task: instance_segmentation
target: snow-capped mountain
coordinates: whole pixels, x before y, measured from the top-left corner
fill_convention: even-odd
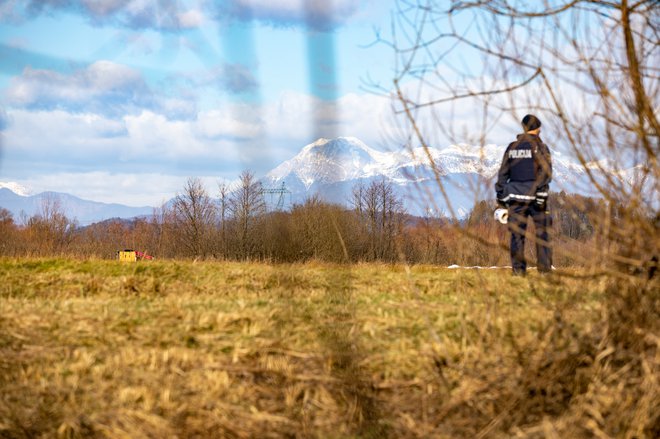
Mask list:
[[[330,184],[382,175],[390,170],[386,168],[393,163],[389,155],[370,148],[358,139],[349,137],[341,137],[333,140],[321,139],[304,147],[299,154],[275,168],[266,175],[266,179],[275,182],[286,180],[293,188],[303,187],[308,191],[314,184]]]
[[[481,147],[462,144],[449,146],[441,149],[432,147],[386,152],[375,150],[355,137],[342,137],[334,139],[320,139],[306,146],[293,158],[284,162],[268,173],[262,181],[266,187],[279,187],[283,183],[291,193],[292,202],[298,203],[315,193],[328,201],[350,205],[352,188],[359,183],[367,185],[374,180],[383,179],[391,183],[399,195],[405,200],[408,211],[415,214],[425,214],[431,211],[462,216],[468,212],[477,200],[492,198],[494,181],[501,162],[505,147],[491,144]],[[553,185],[552,189],[585,193],[580,187],[587,187],[585,174],[582,167],[558,153],[553,153],[553,181],[561,183]],[[438,179],[444,188],[445,194],[441,191]]]
[[[479,147],[462,144],[438,148],[401,149],[397,151],[386,152],[373,149],[355,137],[342,137],[334,139],[320,139],[306,146],[295,156],[270,171],[261,181],[266,188],[280,188],[283,183],[292,195],[286,198],[286,208],[291,203],[301,203],[310,196],[317,195],[327,201],[351,207],[353,189],[359,184],[366,186],[374,181],[383,179],[391,184],[396,193],[403,201],[408,212],[415,215],[453,215],[462,217],[469,213],[476,201],[494,198],[494,181],[506,146],[490,145]],[[134,207],[83,200],[72,195],[48,192],[32,195],[29,189],[12,182],[0,182],[0,207],[9,209],[15,218],[39,214],[46,202],[56,199],[68,216],[83,225],[111,218],[129,218],[152,214],[153,207]],[[553,182],[550,190],[593,195],[593,188],[583,167],[555,150],[553,154]],[[630,182],[641,179],[642,168],[638,166],[633,168],[609,172],[621,181]],[[615,169],[603,161],[586,165],[592,169]]]
[[[20,196],[27,197],[32,195],[32,190],[18,183],[14,182],[0,182],[0,189],[8,189],[15,194]]]
[[[381,177],[392,180],[400,184],[410,183],[419,168],[430,168],[431,162],[436,163],[440,176],[455,173],[477,173],[485,175],[493,175],[497,171],[503,150],[495,145],[488,145],[483,148],[477,148],[465,145],[454,145],[441,150],[435,148],[407,150],[396,152],[382,152],[371,148],[355,137],[341,137],[333,140],[321,139],[304,147],[300,153],[293,158],[283,163],[268,173],[266,178],[274,182],[288,179],[292,184],[296,179],[307,189],[318,183],[330,184],[351,180]]]

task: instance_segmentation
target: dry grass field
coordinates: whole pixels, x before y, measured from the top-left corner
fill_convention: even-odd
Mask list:
[[[512,278],[507,270],[452,270],[426,266],[305,264],[301,265],[176,261],[154,261],[123,264],[113,261],[58,259],[0,259],[0,438],[77,437],[130,438],[269,438],[292,437],[334,438],[575,437],[657,437],[660,432],[658,378],[658,334],[640,329],[640,345],[626,347],[613,329],[611,312],[606,305],[613,286],[606,278],[542,277],[533,272],[526,278]]]

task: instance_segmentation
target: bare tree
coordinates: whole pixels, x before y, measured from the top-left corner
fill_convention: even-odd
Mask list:
[[[65,251],[73,240],[76,227],[76,222],[68,218],[64,213],[60,198],[54,195],[48,195],[42,199],[39,213],[29,218],[27,222],[27,228],[32,243],[31,248],[38,254],[44,255],[61,253]]]
[[[15,254],[17,249],[16,234],[17,228],[12,215],[9,210],[0,207],[0,255],[6,256]]]
[[[300,260],[315,259],[336,262],[346,262],[357,252],[351,251],[359,246],[359,240],[355,233],[355,229],[349,220],[353,217],[351,212],[346,211],[341,206],[324,202],[317,194],[306,199],[304,203],[294,205],[290,213],[291,245],[295,248],[297,253],[296,257]]]
[[[230,197],[230,189],[228,185],[222,182],[219,186],[219,210],[220,232],[220,241],[221,251],[223,258],[227,258],[228,254],[228,243],[227,229],[228,213]]]
[[[358,182],[352,189],[352,205],[359,217],[363,214],[364,210],[364,198],[365,188],[363,182]]]
[[[177,229],[180,239],[180,244],[187,249],[189,254],[193,256],[205,256],[210,248],[211,232],[214,226],[215,220],[215,207],[213,202],[209,196],[200,179],[196,178],[189,178],[183,190],[183,193],[176,196],[173,203],[174,217]]]
[[[231,215],[237,230],[236,237],[238,241],[238,256],[241,258],[248,258],[252,256],[255,243],[253,233],[256,222],[266,213],[266,204],[264,198],[261,184],[250,171],[244,171],[239,178],[239,185],[232,193],[229,200],[228,209]]]
[[[402,218],[404,211],[402,201],[397,197],[391,184],[383,180],[374,181],[366,188],[359,183],[353,190],[353,204],[357,214],[365,226],[370,245],[370,258],[376,260],[393,260],[397,259],[396,246],[396,240],[402,230]]]

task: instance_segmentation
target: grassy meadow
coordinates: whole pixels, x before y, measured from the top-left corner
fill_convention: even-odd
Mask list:
[[[640,367],[615,362],[617,347],[608,341],[605,299],[611,285],[603,278],[543,277],[533,272],[526,278],[512,278],[507,270],[453,270],[429,266],[300,264],[294,265],[224,262],[160,261],[129,263],[101,260],[47,259],[0,259],[0,438],[62,437],[137,438],[269,438],[292,437],[334,438],[573,437],[651,437],[658,429],[658,352],[648,354]]]

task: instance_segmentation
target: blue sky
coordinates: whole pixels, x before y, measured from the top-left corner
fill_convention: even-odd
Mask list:
[[[372,45],[376,29],[389,27],[391,0],[352,0],[318,1],[282,0],[4,0],[0,5],[0,123],[2,131],[0,182],[17,182],[36,192],[51,190],[71,193],[84,198],[135,205],[157,205],[174,195],[191,175],[203,178],[213,193],[216,181],[230,181],[246,168],[261,176],[318,138],[345,135],[356,136],[375,148],[385,148],[383,131],[389,117],[389,101],[362,86],[367,78],[390,85],[393,74],[392,52],[385,45]]]
[[[393,49],[385,44],[373,44],[378,33],[389,34],[395,0],[2,0],[0,7],[0,183],[18,182],[35,193],[47,190],[70,193],[86,199],[134,205],[159,205],[180,191],[189,177],[201,177],[212,195],[216,195],[218,182],[232,182],[246,168],[261,176],[295,154],[320,137],[355,136],[377,150],[400,150],[407,138],[386,94],[392,90],[396,66]],[[452,142],[474,142],[468,137],[475,124],[475,105],[463,101],[457,107],[437,108],[441,118],[448,114],[457,133]],[[477,78],[482,65],[462,49],[453,61],[475,68]],[[486,143],[506,144],[512,132],[497,128]],[[437,124],[430,115],[418,119],[427,132],[437,131]],[[419,83],[409,77],[404,87],[414,96]],[[450,82],[454,72],[447,68],[435,73]],[[446,146],[450,141],[431,135],[434,146]],[[381,91],[364,83],[379,84]]]
[[[513,69],[488,60],[465,44],[458,46],[453,38],[437,39],[451,27],[484,45],[499,43],[494,29],[479,19],[479,13],[450,14],[449,20],[427,20],[423,39],[434,42],[416,53],[405,49],[416,41],[410,20],[416,24],[421,10],[412,8],[394,14],[397,4],[405,9],[407,2],[392,0],[0,0],[0,185],[15,181],[36,193],[47,190],[65,192],[96,201],[158,206],[181,190],[189,177],[201,177],[212,195],[216,195],[218,182],[232,182],[246,168],[260,177],[320,137],[355,136],[376,150],[398,150],[409,140],[410,127],[391,110],[398,105],[390,98],[394,77],[410,55],[412,68],[400,84],[405,95],[420,103],[480,89],[499,89],[528,80],[533,70]],[[455,143],[506,145],[519,130],[523,114],[553,107],[538,77],[522,90],[482,100],[461,100],[425,108],[416,113],[418,125],[431,146],[442,147]],[[590,102],[576,85],[585,79],[555,76],[557,95],[575,119],[588,118]],[[506,47],[513,54],[523,53],[533,63],[553,65],[558,59],[545,60],[537,49],[544,37],[542,24],[519,46]],[[562,127],[551,111],[540,115],[554,151],[563,149],[555,140]],[[378,32],[405,48],[398,57],[388,44],[373,44]],[[553,42],[558,53],[571,55],[570,46],[560,38]],[[390,36],[392,17],[397,23],[397,36]],[[453,5],[449,2],[437,2],[437,7]]]

